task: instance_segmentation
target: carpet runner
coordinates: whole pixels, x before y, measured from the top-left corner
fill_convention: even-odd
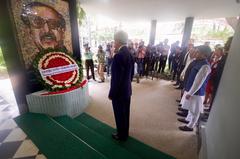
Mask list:
[[[85,113],[82,114],[74,119],[67,116],[52,118],[46,115],[33,113],[28,113],[17,117],[16,116],[15,120],[18,125],[28,136],[36,145],[45,156],[49,159],[117,159],[173,159],[175,158],[155,149],[131,137],[125,142],[120,142],[116,141],[111,138],[111,133],[114,132],[114,129],[106,124],[105,124]]]

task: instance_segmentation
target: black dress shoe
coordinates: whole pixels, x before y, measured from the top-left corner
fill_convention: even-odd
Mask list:
[[[112,136],[112,138],[118,141],[126,141],[128,137],[120,137],[117,133],[113,133]]]
[[[176,102],[180,103],[182,101],[180,100],[176,100]]]
[[[186,126],[181,126],[178,128],[182,131],[193,131],[193,128],[190,128]]]
[[[200,121],[205,122],[209,121],[208,120],[208,118],[201,118]]]
[[[183,88],[180,87],[176,87],[175,89],[179,90]]]
[[[174,84],[173,85],[173,86],[177,86],[180,85],[176,83]]]
[[[200,116],[200,121],[207,122],[209,115],[209,114],[204,113],[204,114]]]
[[[183,123],[188,124],[190,122],[186,120],[181,118],[178,118],[177,120]]]
[[[184,112],[185,111],[189,111],[187,110],[182,108],[178,108],[178,110]]]
[[[120,141],[120,138],[117,133],[113,133],[112,136],[112,138],[118,141]]]
[[[181,105],[183,104],[178,104],[179,107],[183,106]]]
[[[179,116],[183,117],[187,117],[188,112],[177,112],[176,114]]]
[[[210,112],[210,111],[209,107],[208,109],[204,109],[204,112]]]

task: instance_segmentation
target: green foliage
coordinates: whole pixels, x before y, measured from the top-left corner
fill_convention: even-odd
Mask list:
[[[3,57],[3,54],[0,46],[0,78],[8,78],[8,74],[5,61]]]
[[[93,38],[97,40],[95,41],[99,41],[97,42],[103,43],[107,41],[111,41],[113,40],[114,30],[108,29],[104,30],[106,29],[102,30],[100,30],[92,33]]]
[[[215,29],[211,30],[208,31],[207,36],[208,38],[213,39],[223,39],[225,42],[227,39],[227,38],[233,35],[233,31],[229,29],[226,27],[221,31]]]
[[[78,17],[78,22],[80,26],[82,25],[84,18],[85,20],[86,14],[86,13],[80,5],[80,3],[77,8],[78,8],[78,13],[77,11]]]
[[[3,54],[1,48],[0,49],[0,66],[5,67],[6,67],[5,61],[3,57]]]
[[[211,24],[197,24],[193,27],[192,34],[192,38],[194,38],[196,40],[210,40],[225,41],[231,36],[234,34],[234,30],[229,26],[225,24],[222,24],[217,21],[215,21],[214,24],[210,23]]]

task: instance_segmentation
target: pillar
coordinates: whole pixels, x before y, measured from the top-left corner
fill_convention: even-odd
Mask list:
[[[79,37],[78,24],[78,6],[80,2],[77,0],[68,0],[69,6],[69,10],[70,18],[71,28],[72,40],[73,54],[74,58],[78,60],[79,61],[81,61],[80,43]]]
[[[0,44],[3,54],[6,63],[9,76],[10,77],[12,86],[20,114],[22,114],[28,112],[28,109],[26,100],[25,95],[27,94],[27,90],[26,75],[25,68],[22,61],[20,60],[22,59],[19,53],[18,52],[18,45],[16,40],[14,31],[15,29],[13,25],[12,26],[11,18],[9,10],[10,5],[8,0],[3,0],[1,1],[0,2]],[[5,90],[0,90],[3,91]]]
[[[194,20],[194,17],[187,17],[185,20],[184,30],[183,34],[182,43],[182,48],[184,48],[188,46],[188,43],[190,39],[191,35],[192,28]]]
[[[150,34],[149,43],[150,45],[154,45],[155,43],[156,32],[157,20],[152,20],[151,23],[151,27]]]
[[[212,108],[208,121],[205,132],[206,140],[206,146],[201,149],[205,149],[206,155],[208,159],[214,159],[239,158],[240,154],[239,147],[240,149],[240,123],[239,125],[240,117],[239,94],[240,87],[239,83],[240,79],[239,69],[240,65],[239,61],[240,57],[239,51],[240,49],[239,40],[240,42],[240,24],[239,22],[235,33],[228,56],[219,86]]]

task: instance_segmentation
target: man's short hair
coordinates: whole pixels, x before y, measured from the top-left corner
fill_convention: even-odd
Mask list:
[[[24,6],[23,7],[21,15],[21,18],[25,25],[30,26],[30,22],[28,17],[29,15],[30,13],[31,15],[31,11],[33,7],[45,7],[49,8],[54,11],[57,15],[57,16],[60,20],[60,28],[61,28],[65,29],[66,27],[66,23],[62,15],[56,10],[52,7],[48,5],[38,2],[33,2],[31,3],[30,3]]]
[[[128,34],[125,32],[121,30],[119,31],[117,31],[114,35],[114,40],[120,42],[122,44],[127,44],[128,40]]]
[[[210,57],[212,52],[210,47],[205,45],[201,45],[196,47],[199,51],[199,52],[207,57],[207,58]]]

